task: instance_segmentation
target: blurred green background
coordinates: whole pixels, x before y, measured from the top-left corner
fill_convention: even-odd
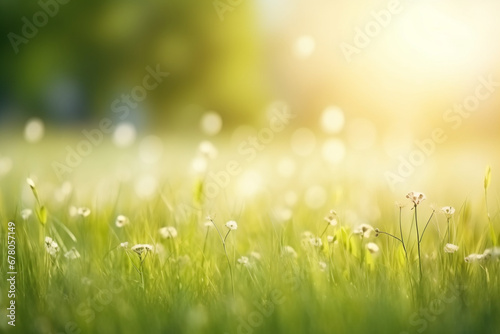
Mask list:
[[[82,128],[94,127],[102,118],[112,118],[114,126],[123,121],[112,110],[113,103],[142,83],[148,67],[171,73],[131,111],[125,120],[143,135],[154,133],[162,135],[179,134],[183,139],[208,137],[220,142],[230,138],[233,146],[267,124],[269,105],[282,100],[296,116],[282,139],[282,152],[298,159],[309,158],[309,154],[321,154],[332,168],[371,165],[373,171],[360,173],[384,179],[384,171],[397,169],[401,158],[406,159],[437,128],[443,129],[447,137],[426,159],[426,169],[409,178],[411,185],[440,170],[453,171],[455,179],[463,175],[482,175],[486,163],[496,167],[500,97],[497,88],[500,82],[499,2],[491,0],[474,3],[466,1],[347,1],[287,1],[281,0],[237,1],[156,0],[138,1],[62,1],[50,0],[22,2],[7,0],[0,5],[0,128],[4,137],[0,143],[0,155],[11,155],[8,138],[19,138],[32,130],[29,120],[37,116],[48,128],[47,134],[57,137],[60,132],[73,133],[76,138],[67,142],[75,144]],[[491,90],[474,111],[460,115],[454,110],[477,92],[483,80],[490,81]],[[40,23],[33,35],[20,42],[27,24]],[[202,122],[209,111],[215,111],[215,119],[208,119],[209,132]],[[62,156],[66,151],[44,141]]]
[[[56,122],[69,122],[101,117],[109,113],[111,102],[122,94],[129,93],[132,87],[141,83],[147,66],[155,67],[158,63],[162,71],[170,73],[171,77],[154,90],[138,108],[136,117],[151,124],[159,121],[167,123],[186,116],[197,108],[215,109],[229,120],[250,120],[254,111],[261,108],[269,91],[262,68],[262,43],[257,35],[255,3],[245,2],[226,15],[231,18],[221,21],[211,1],[169,1],[71,1],[66,4],[60,4],[54,1],[41,1],[48,4],[51,11],[58,5],[57,13],[48,19],[48,23],[38,28],[38,33],[25,44],[19,44],[17,53],[7,35],[12,32],[22,37],[23,16],[33,23],[33,15],[43,8],[35,1],[24,2],[4,1],[0,4],[1,29],[0,94],[2,122],[34,115]]]

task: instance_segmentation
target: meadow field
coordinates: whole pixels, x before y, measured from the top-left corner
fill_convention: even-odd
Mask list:
[[[4,147],[0,198],[2,291],[2,333],[381,333],[496,333],[500,327],[499,250],[496,246],[500,229],[497,172],[480,170],[471,189],[457,187],[435,174],[422,188],[391,192],[382,174],[366,176],[366,166],[331,168],[318,153],[304,159],[296,159],[278,137],[249,162],[233,149],[230,138],[212,142],[185,137],[181,148],[178,144],[180,134],[168,139],[149,135],[127,149],[118,149],[108,138],[90,152],[61,182],[52,163],[64,160],[65,145],[86,138],[48,132],[42,143],[30,144],[18,139],[15,145]],[[15,272],[15,298],[7,298],[10,284],[8,272]],[[10,300],[15,300],[15,318],[8,319]]]
[[[0,334],[140,334],[144,333],[211,334],[327,334],[500,333],[500,33],[500,1],[310,0],[180,0],[100,1],[39,0],[33,1],[0,1],[0,303]]]

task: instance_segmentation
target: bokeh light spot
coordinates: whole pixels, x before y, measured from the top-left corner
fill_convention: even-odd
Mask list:
[[[334,106],[330,106],[325,109],[322,114],[321,119],[321,127],[326,133],[333,134],[340,132],[343,128],[345,123],[345,119],[343,111],[339,108]]]
[[[300,156],[306,157],[311,154],[315,148],[316,144],[316,137],[314,133],[310,130],[306,128],[302,128],[295,131],[292,136],[291,141],[291,145],[293,152]]]
[[[211,111],[204,113],[201,119],[200,124],[201,129],[206,135],[213,136],[217,134],[221,131],[223,123],[221,116],[218,113]]]
[[[363,118],[358,118],[350,121],[348,125],[347,132],[347,139],[350,146],[355,149],[360,150],[365,150],[371,148],[375,143],[377,137],[377,133],[376,129],[374,125],[369,119]]]
[[[118,124],[113,134],[113,141],[116,146],[123,148],[128,147],[134,143],[136,138],[136,130],[133,124],[129,123],[122,123]]]
[[[144,163],[149,164],[153,164],[159,161],[163,154],[163,143],[161,139],[156,136],[152,135],[144,138],[141,142],[139,148],[139,154],[140,158]]]
[[[311,56],[315,49],[315,41],[311,36],[305,35],[303,35],[296,39],[296,40],[294,44],[294,54],[297,58],[301,59],[305,59]]]
[[[342,140],[338,139],[329,139],[324,142],[322,149],[322,155],[325,160],[333,164],[341,162],[344,159],[346,151],[345,146]]]
[[[24,133],[24,137],[27,142],[31,143],[35,143],[40,141],[43,137],[45,132],[45,128],[44,124],[42,120],[38,118],[32,118],[27,121],[27,122],[25,126]]]
[[[324,206],[326,202],[327,198],[327,192],[322,186],[316,185],[308,188],[305,195],[305,201],[307,206],[311,209],[318,209]]]

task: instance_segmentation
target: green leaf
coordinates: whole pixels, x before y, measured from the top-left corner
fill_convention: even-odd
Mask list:
[[[399,263],[401,267],[405,265],[406,261],[406,255],[403,247],[401,246],[403,245],[399,245],[398,249],[396,255],[397,253],[397,257],[398,263]]]
[[[484,181],[484,188],[486,191],[489,187],[491,180],[491,167],[488,165],[486,168],[485,176]]]
[[[341,227],[336,233],[338,239],[345,249],[347,249],[349,236],[348,237],[348,233],[344,227]]]
[[[497,243],[496,234],[493,227],[493,225],[490,221],[489,227],[490,233],[490,237],[494,247],[495,245],[496,247]]]
[[[47,211],[45,207],[46,206],[42,206],[37,210],[36,211],[37,217],[42,225],[45,225],[47,221]]]
[[[197,179],[195,184],[194,187],[193,195],[195,203],[200,204],[204,203],[203,202],[203,196],[204,186],[203,181],[200,177],[199,179]]]

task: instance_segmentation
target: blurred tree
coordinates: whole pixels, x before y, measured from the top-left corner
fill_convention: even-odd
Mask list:
[[[147,66],[155,67],[158,63],[162,71],[171,73],[137,108],[137,112],[145,112],[154,124],[173,122],[178,118],[193,116],[185,110],[215,110],[224,116],[227,123],[236,120],[251,121],[255,112],[260,112],[266,97],[266,90],[254,9],[247,1],[225,13],[222,21],[211,1],[191,0],[146,0],[70,1],[55,8],[55,0],[43,0],[30,2],[3,1],[0,5],[0,30],[4,37],[0,43],[0,113],[11,109],[58,120],[74,120],[100,117],[110,113],[111,102],[122,94],[129,94],[134,85],[141,85]],[[55,13],[26,44],[19,44],[17,54],[8,33],[23,36],[23,16],[32,23],[34,14],[43,10],[39,3],[52,4]]]

